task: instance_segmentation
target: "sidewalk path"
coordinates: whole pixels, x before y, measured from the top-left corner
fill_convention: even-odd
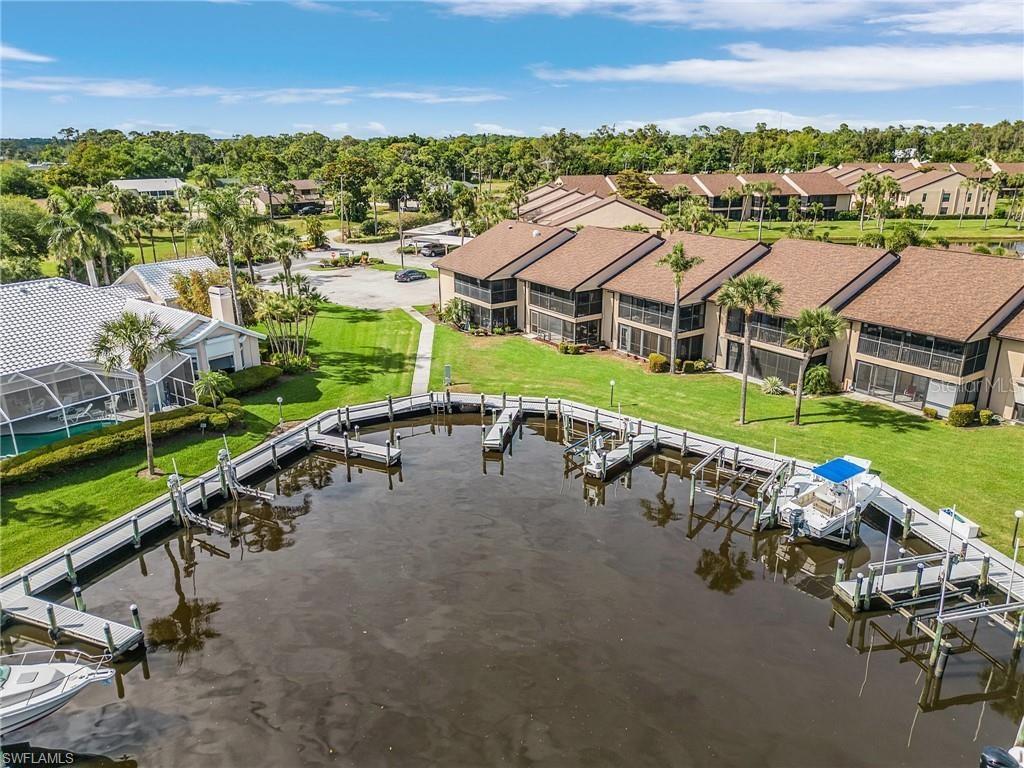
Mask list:
[[[432,350],[435,326],[431,321],[415,309],[411,307],[403,307],[404,311],[418,321],[421,326],[412,384],[412,395],[428,393],[432,358]]]

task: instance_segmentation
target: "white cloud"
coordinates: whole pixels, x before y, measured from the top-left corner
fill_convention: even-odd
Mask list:
[[[1024,34],[1024,10],[1018,0],[983,0],[979,2],[930,4],[925,8],[873,18],[868,22],[894,27],[908,32],[953,35]]]
[[[12,61],[36,63],[48,63],[56,60],[51,57],[4,44],[0,44],[0,60],[5,61]]]
[[[554,81],[668,83],[772,90],[787,88],[809,91],[873,92],[1002,81],[1019,82],[1023,49],[1020,45],[1001,44],[983,45],[899,46],[876,45],[846,46],[801,50],[767,48],[755,43],[743,43],[725,46],[731,57],[715,59],[696,58],[620,67],[606,66],[561,70],[538,66],[534,73],[542,79]]]
[[[66,95],[78,95],[105,98],[215,98],[224,103],[230,104],[253,100],[269,104],[293,104],[314,102],[331,105],[347,104],[352,100],[345,95],[356,90],[350,86],[327,88],[293,88],[259,89],[232,88],[204,85],[177,87],[164,86],[144,80],[38,76],[40,77],[6,78],[1,85],[5,89]]]
[[[477,122],[472,124],[478,133],[482,133],[512,136],[521,136],[526,134],[519,129],[506,127],[495,123]]]
[[[382,123],[375,121],[370,121],[365,127],[363,132],[376,135],[382,135],[387,133],[387,129]]]
[[[764,123],[770,128],[797,130],[810,126],[822,130],[834,130],[844,123],[854,128],[869,127],[885,127],[890,125],[927,126],[940,126],[944,123],[923,119],[889,120],[884,121],[834,114],[802,115],[789,112],[762,108],[755,108],[738,111],[708,111],[685,116],[645,120],[627,120],[617,122],[615,126],[619,130],[640,128],[653,123],[664,130],[682,134],[688,133],[703,125],[713,129],[722,126],[747,131],[754,129],[758,123]]]
[[[325,135],[338,137],[346,135],[350,133],[349,123],[345,122],[338,122],[326,125],[310,123],[293,123],[292,128],[297,131],[305,133],[320,133]]]
[[[504,18],[529,14],[544,14],[566,17],[587,13],[607,15],[637,23],[680,25],[695,28],[761,29],[767,30],[822,27],[856,17],[862,12],[866,3],[859,0],[688,0],[434,0],[457,15],[489,18]]]
[[[293,0],[290,4],[299,9],[318,12],[326,12],[330,13],[337,12],[338,8],[332,4],[315,0]]]
[[[125,121],[115,125],[114,128],[123,132],[140,132],[163,131],[175,130],[177,128],[176,124],[155,122],[143,119]]]
[[[393,99],[428,104],[459,103],[479,103],[503,100],[507,97],[488,91],[478,91],[466,89],[452,89],[447,91],[427,90],[383,90],[373,91],[367,94],[370,98],[381,99]]]

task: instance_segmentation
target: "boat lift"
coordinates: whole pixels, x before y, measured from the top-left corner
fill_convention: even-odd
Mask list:
[[[222,492],[226,499],[229,495],[236,500],[241,496],[248,496],[269,502],[275,498],[274,494],[254,487],[245,485],[239,481],[236,468],[232,462],[225,440],[225,447],[218,452],[218,471]]]

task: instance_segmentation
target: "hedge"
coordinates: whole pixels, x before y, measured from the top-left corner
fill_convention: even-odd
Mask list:
[[[80,464],[111,455],[145,444],[144,420],[140,417],[45,445],[4,460],[0,465],[0,480],[9,484],[29,483],[55,475]],[[243,421],[244,411],[237,404],[225,404],[220,410],[198,404],[154,415],[151,419],[154,442],[189,429],[197,429],[204,420],[213,431],[224,431],[232,425]]]
[[[232,395],[238,395],[264,388],[268,386],[283,374],[282,369],[269,363],[244,369],[229,374],[233,384]]]
[[[959,404],[953,406],[948,413],[947,420],[948,424],[955,427],[964,427],[968,426],[974,421],[976,414],[975,406],[971,404]]]

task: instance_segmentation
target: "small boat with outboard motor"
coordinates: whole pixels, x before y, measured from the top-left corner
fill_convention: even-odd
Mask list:
[[[109,681],[116,673],[109,665],[111,655],[91,656],[75,650],[41,650],[0,656],[0,736],[40,720],[58,710],[90,684]]]
[[[848,455],[805,470],[797,470],[781,490],[779,496],[780,519],[790,528],[792,538],[806,537],[812,539],[848,545],[854,545],[851,529],[856,519],[880,493],[882,485],[879,477],[869,473],[871,461]]]

